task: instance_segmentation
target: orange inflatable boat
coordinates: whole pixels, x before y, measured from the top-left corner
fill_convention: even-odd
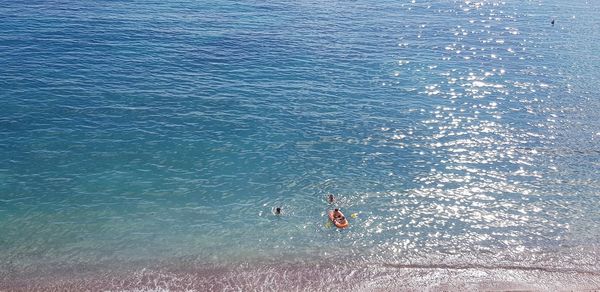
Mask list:
[[[349,226],[349,222],[345,217],[344,215],[343,220],[335,220],[333,215],[334,211],[329,211],[328,216],[329,214],[329,219],[333,222],[336,227],[341,228],[345,228]],[[342,215],[343,217],[343,214]]]

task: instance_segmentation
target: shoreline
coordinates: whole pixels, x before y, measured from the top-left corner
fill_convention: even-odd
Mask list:
[[[208,264],[197,260],[173,259],[169,261],[150,263],[137,263],[130,266],[105,264],[95,265],[65,266],[48,270],[40,269],[34,272],[9,274],[0,281],[0,291],[79,291],[83,290],[128,291],[210,291],[237,290],[288,290],[313,291],[318,289],[364,291],[417,291],[421,290],[438,291],[508,291],[512,290],[545,291],[592,291],[600,289],[600,271],[593,271],[553,268],[539,266],[499,265],[439,264],[413,265],[386,263],[372,263],[333,265],[330,258],[322,263],[263,261],[265,262],[230,264]]]

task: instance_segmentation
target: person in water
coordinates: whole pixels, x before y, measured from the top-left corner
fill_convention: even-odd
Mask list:
[[[551,22],[552,26],[556,25],[555,24],[555,20],[553,18]]]
[[[333,203],[335,199],[333,195],[331,193],[328,197],[328,201],[329,203]]]
[[[280,215],[281,213],[281,207],[277,207],[275,210],[275,215]]]

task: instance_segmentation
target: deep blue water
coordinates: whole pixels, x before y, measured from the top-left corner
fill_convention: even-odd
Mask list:
[[[342,256],[352,263],[405,262],[510,264],[528,266],[563,266],[598,272],[597,246],[600,241],[600,39],[600,4],[595,1],[350,1],[6,1],[0,7],[0,262],[16,270],[44,264],[72,265],[94,262],[126,262],[192,257],[208,262],[245,262],[275,257],[297,260]],[[334,193],[343,212],[355,215],[348,230],[337,231],[326,223],[326,195]],[[283,206],[283,217],[272,216],[273,207]]]

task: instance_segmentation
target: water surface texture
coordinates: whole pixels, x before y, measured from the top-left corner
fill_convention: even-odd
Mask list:
[[[162,284],[140,282],[126,287],[182,289],[181,282],[220,282],[222,286],[202,286],[198,289],[255,288],[277,281],[285,288],[286,277],[247,279],[274,273],[272,261],[289,264],[290,274],[307,274],[317,280],[290,282],[298,287],[325,288],[338,284],[306,267],[336,260],[345,263],[338,281],[353,275],[357,290],[368,282],[384,289],[412,283],[417,287],[445,283],[460,273],[466,279],[531,283],[544,279],[546,285],[575,283],[600,286],[600,98],[600,1],[469,1],[218,1],[7,1],[0,6],[0,278],[6,288],[28,288],[29,279],[38,279],[39,289],[52,287],[43,276],[70,275],[72,270],[99,271],[117,269],[148,272],[147,268],[194,261],[194,268],[220,266],[195,278],[166,277]],[[348,229],[339,231],[327,224],[326,210],[336,206],[352,218]],[[332,206],[324,199],[331,193],[338,199]],[[284,216],[274,216],[272,210],[282,205]],[[226,279],[232,265],[241,271]]]

